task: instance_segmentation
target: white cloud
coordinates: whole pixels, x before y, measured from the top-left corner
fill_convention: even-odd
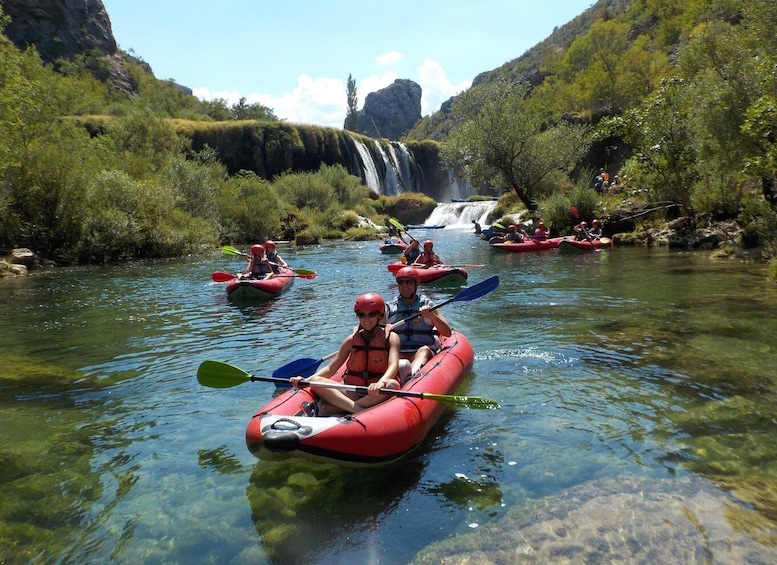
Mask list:
[[[418,81],[422,88],[422,115],[426,116],[440,109],[441,104],[453,96],[462,92],[471,86],[471,80],[467,80],[457,85],[453,85],[447,78],[444,70],[439,62],[429,59],[425,59],[423,63],[418,69],[419,79]]]
[[[295,89],[279,96],[260,93],[253,93],[245,95],[235,91],[220,91],[211,93],[206,87],[193,89],[194,95],[203,100],[224,99],[230,105],[237,103],[243,95],[249,104],[259,103],[271,108],[276,116],[291,123],[305,123],[338,128],[342,128],[347,109],[346,86],[341,79],[321,78],[313,78],[308,75],[299,75]],[[454,86],[447,78],[445,72],[439,62],[427,58],[417,70],[418,76],[412,79],[419,83],[422,88],[422,115],[426,116],[438,110],[444,101],[470,87],[471,79]],[[369,76],[360,81],[356,88],[361,109],[368,93],[377,91],[393,83],[399,76],[395,71],[388,71],[378,76]],[[403,55],[393,52],[380,56],[386,60],[393,54],[397,62]]]
[[[399,62],[403,58],[403,54],[396,51],[392,51],[387,53],[382,54],[376,57],[376,61],[383,66],[392,66]]]

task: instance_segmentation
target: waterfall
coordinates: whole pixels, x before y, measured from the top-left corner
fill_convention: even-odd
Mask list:
[[[375,192],[381,193],[382,189],[382,183],[371,154],[365,145],[359,139],[353,139],[357,151],[361,160],[361,169],[366,186]]]
[[[382,184],[382,194],[389,196],[396,196],[401,192],[400,183],[400,179],[398,177],[396,160],[392,161],[380,142],[376,140],[374,142],[377,150],[383,161],[385,171],[386,171]],[[389,146],[393,149],[393,144]]]
[[[466,179],[457,176],[451,171],[441,169],[437,150],[426,147],[420,148],[421,154],[420,158],[413,154],[404,143],[396,141],[372,140],[367,144],[359,138],[350,137],[356,150],[351,157],[352,164],[350,170],[361,177],[364,184],[372,191],[389,196],[395,196],[403,192],[420,192],[430,196],[438,201],[463,200],[476,193]],[[427,170],[419,165],[419,161],[426,164]]]
[[[471,228],[473,220],[483,225],[488,225],[487,217],[496,205],[497,201],[475,201],[470,202],[442,203],[438,204],[424,223],[427,225],[446,225],[446,227],[464,227]]]

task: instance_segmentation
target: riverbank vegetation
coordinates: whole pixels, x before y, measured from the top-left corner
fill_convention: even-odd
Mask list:
[[[777,6],[769,0],[674,0],[670,2],[599,0],[591,9],[521,57],[479,77],[478,83],[433,117],[423,118],[407,143],[436,145],[429,154],[476,184],[511,194],[497,208],[506,215],[522,212],[568,228],[572,206],[586,219],[599,217],[620,230],[644,230],[644,225],[681,215],[696,223],[736,218],[742,229],[741,246],[762,248],[764,258],[774,260],[777,237],[775,173],[777,169],[777,41],[772,31],[777,19]],[[34,49],[19,50],[1,35],[0,52],[0,247],[26,246],[43,256],[78,262],[100,262],[132,257],[171,256],[222,243],[254,241],[270,237],[308,243],[331,237],[376,237],[377,233],[360,219],[365,217],[382,226],[388,214],[408,223],[423,223],[422,213],[430,204],[418,196],[396,201],[371,193],[340,165],[297,167],[306,154],[321,162],[344,162],[338,130],[285,124],[263,105],[199,101],[172,82],[156,80],[141,59],[122,53],[135,95],[129,96],[109,86],[110,70],[102,58],[88,54],[50,66],[42,64]],[[592,189],[602,167],[623,182],[600,192]],[[258,157],[251,136],[266,137],[269,131],[288,142],[268,145]],[[637,205],[655,210],[636,223],[616,221]]]

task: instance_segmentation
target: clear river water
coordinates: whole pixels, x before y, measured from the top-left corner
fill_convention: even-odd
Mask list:
[[[268,462],[256,460],[244,446],[244,429],[252,413],[274,395],[273,385],[257,381],[226,389],[203,388],[196,380],[197,365],[208,359],[227,362],[262,376],[299,357],[319,358],[335,350],[354,324],[352,306],[356,295],[371,290],[389,298],[397,289],[376,242],[333,242],[310,248],[278,247],[291,266],[317,270],[316,280],[297,279],[288,294],[264,303],[232,304],[210,274],[244,268],[242,261],[215,252],[210,256],[89,268],[61,268],[0,282],[0,427],[0,563],[458,563],[462,561],[504,563],[614,562],[777,563],[777,292],[760,263],[713,259],[709,253],[620,247],[584,255],[500,252],[472,235],[469,219],[449,228],[414,233],[420,239],[431,238],[446,264],[484,264],[469,269],[470,285],[497,273],[500,287],[475,301],[450,303],[441,310],[454,327],[469,338],[476,352],[475,366],[460,393],[499,400],[499,411],[447,409],[424,444],[398,465],[379,469],[348,469],[304,461]],[[426,293],[438,303],[461,289],[429,287]]]

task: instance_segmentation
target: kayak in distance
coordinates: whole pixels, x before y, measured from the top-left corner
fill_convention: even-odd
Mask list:
[[[293,270],[282,267],[277,275],[269,279],[261,279],[235,278],[226,282],[226,290],[228,298],[232,300],[264,300],[279,296],[288,290],[293,283],[296,276]]]

